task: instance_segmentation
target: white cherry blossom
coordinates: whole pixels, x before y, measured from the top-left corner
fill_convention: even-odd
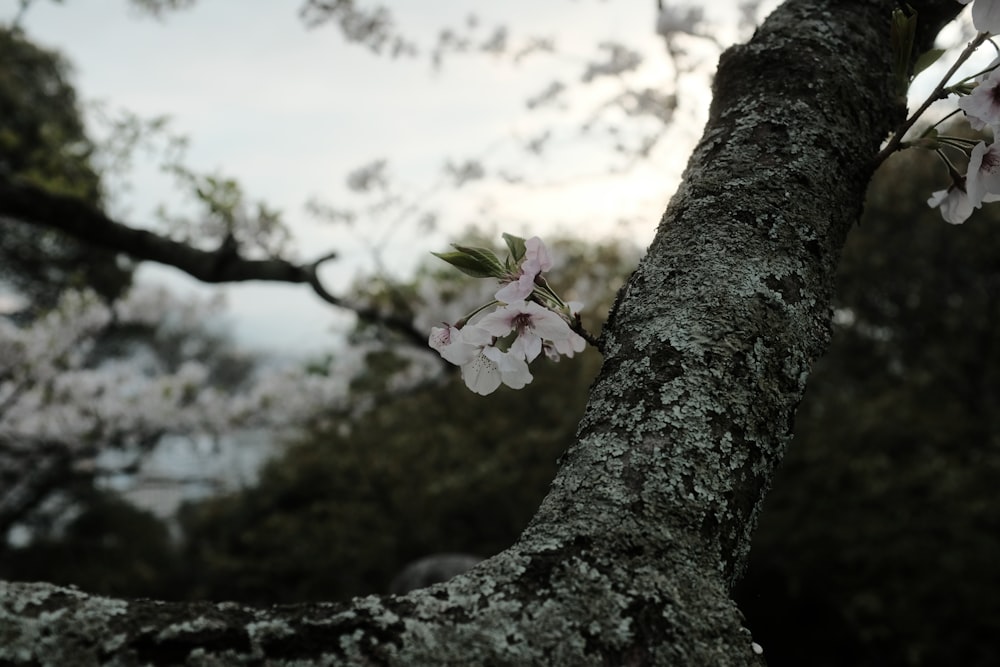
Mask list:
[[[933,208],[940,207],[941,213],[944,220],[952,224],[961,224],[971,215],[975,207],[964,188],[953,183],[948,189],[934,192],[927,202],[929,206]]]
[[[971,150],[966,181],[966,188],[971,204],[978,208],[983,202],[996,201],[1000,196],[1000,145],[993,143],[988,145],[981,141]]]
[[[504,336],[512,332],[517,332],[517,337],[510,347],[510,351],[521,356],[527,361],[532,361],[542,352],[543,341],[548,341],[557,352],[572,357],[574,352],[582,352],[586,344],[585,340],[570,329],[569,325],[558,315],[534,302],[515,301],[490,313],[477,323],[479,327],[498,337]]]
[[[971,127],[975,130],[981,131],[987,128],[993,129],[1000,126],[1000,67],[998,67],[982,78],[971,93],[958,101],[959,108],[963,110]]]
[[[90,291],[68,291],[55,309],[24,326],[0,317],[0,438],[13,442],[52,439],[83,450],[92,444],[129,446],[166,433],[182,434],[219,433],[242,427],[280,428],[305,422],[324,410],[347,403],[350,379],[362,371],[362,355],[339,355],[323,373],[308,371],[304,366],[284,367],[272,365],[259,368],[242,387],[224,390],[208,383],[209,369],[197,359],[181,359],[174,369],[167,368],[154,353],[131,347],[118,354],[93,354],[108,326],[152,326],[154,334],[168,330],[181,334],[203,330],[209,317],[217,311],[219,302],[177,298],[162,288],[135,287],[125,299],[111,306]]]
[[[1000,33],[1000,3],[996,0],[975,0],[972,9],[972,17],[974,26],[978,32],[987,32],[992,34],[996,34]],[[969,4],[970,0],[957,0],[964,5]]]
[[[532,381],[533,377],[530,372],[526,361],[521,356],[503,351],[492,345],[493,337],[488,331],[477,326],[468,326],[463,330],[463,340],[477,346],[477,352],[473,358],[462,366],[462,377],[468,388],[477,394],[488,395],[497,389],[501,383],[515,389],[522,388]]]
[[[460,366],[469,362],[480,352],[480,347],[468,342],[463,339],[462,330],[450,324],[447,328],[432,327],[429,342],[430,347],[438,352],[446,361]]]

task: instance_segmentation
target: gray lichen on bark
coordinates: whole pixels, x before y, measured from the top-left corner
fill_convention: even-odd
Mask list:
[[[782,457],[811,364],[826,347],[834,272],[842,243],[861,208],[874,154],[902,111],[891,90],[887,32],[893,0],[791,0],[770,17],[749,44],[729,50],[720,61],[708,125],[644,260],[623,289],[604,331],[605,360],[576,439],[534,520],[514,546],[451,581],[399,597],[366,597],[341,605],[304,605],[258,609],[232,604],[185,604],[108,600],[46,585],[0,584],[0,664],[104,664],[219,664],[760,665],[728,593],[743,569],[753,527],[773,471]],[[951,0],[910,3],[938,23],[921,34],[925,49],[941,23],[961,8]]]

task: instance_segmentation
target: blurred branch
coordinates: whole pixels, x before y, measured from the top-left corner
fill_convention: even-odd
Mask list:
[[[19,0],[17,12],[11,22],[11,29],[16,30],[20,29],[25,16],[32,3],[32,0]]]
[[[9,218],[40,227],[59,230],[78,240],[141,260],[153,261],[179,269],[199,280],[208,283],[240,282],[253,280],[307,284],[327,303],[353,312],[364,321],[381,325],[398,333],[407,341],[426,348],[426,334],[416,329],[411,321],[400,316],[357,304],[329,292],[318,278],[317,267],[336,256],[331,253],[308,265],[301,265],[281,258],[249,259],[240,254],[240,249],[232,238],[226,238],[216,250],[202,250],[151,231],[135,228],[113,220],[100,210],[77,198],[52,193],[33,185],[0,176],[0,219]]]
[[[409,342],[420,348],[429,349],[427,333],[417,330],[408,318],[389,313],[385,313],[375,308],[358,304],[351,304],[327,291],[318,276],[318,268],[320,264],[334,258],[335,254],[330,254],[317,260],[312,264],[305,268],[308,276],[307,281],[317,295],[325,301],[337,307],[348,309],[356,313],[358,317],[365,321],[379,323],[399,333]]]

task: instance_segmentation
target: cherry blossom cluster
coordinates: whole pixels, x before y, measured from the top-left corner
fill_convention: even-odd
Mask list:
[[[928,205],[939,209],[945,221],[959,225],[984,203],[1000,201],[1000,143],[937,134],[936,126],[954,114],[950,114],[924,132],[915,142],[898,142],[896,147],[917,146],[934,150],[947,166],[952,181],[947,188],[934,192],[928,200]],[[948,86],[947,81],[978,47],[1000,31],[1000,0],[957,0],[962,4],[972,4],[972,22],[979,34],[966,48],[922,107],[907,122],[906,128],[935,100],[954,94],[959,95],[958,110],[952,113],[963,112],[972,129],[978,131],[989,130],[995,137],[1000,127],[1000,56],[983,70]],[[962,174],[944,149],[956,151],[967,158],[966,174]],[[943,51],[926,53],[918,62],[917,71],[934,61]]]
[[[108,327],[151,326],[151,341],[168,329],[176,335],[196,336],[219,311],[219,300],[179,299],[164,289],[140,286],[112,305],[88,290],[67,292],[54,310],[25,325],[0,316],[0,438],[13,442],[51,439],[76,447],[119,445],[127,447],[164,434],[218,434],[238,428],[281,428],[304,423],[332,405],[347,405],[350,379],[362,372],[362,355],[339,355],[321,373],[298,366],[264,365],[239,387],[223,388],[209,382],[209,367],[195,356],[183,358],[173,367],[165,366],[153,352],[133,346],[111,355],[98,347]]]
[[[493,299],[455,323],[430,329],[429,345],[447,361],[460,367],[465,385],[476,394],[489,395],[502,384],[515,389],[521,389],[533,380],[528,364],[543,354],[556,362],[563,356],[570,357],[584,350],[586,344],[579,314],[583,304],[574,301],[566,302],[550,287],[543,274],[552,268],[552,259],[543,242],[537,237],[526,239],[503,233],[509,253],[503,262],[490,249],[455,245],[453,252],[434,254],[468,275],[497,280],[500,285]]]

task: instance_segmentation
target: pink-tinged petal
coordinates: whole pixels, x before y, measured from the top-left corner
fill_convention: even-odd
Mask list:
[[[467,387],[477,394],[485,396],[496,390],[501,385],[501,373],[496,363],[483,354],[478,354],[472,361],[462,366],[462,377]]]
[[[581,351],[585,345],[583,339],[573,332],[564,319],[552,311],[534,302],[518,301],[499,308],[478,321],[476,325],[496,336],[505,336],[512,331],[517,332],[517,337],[511,347],[511,352],[531,362],[540,354],[543,348],[543,341],[550,341],[555,350],[570,356],[576,351]]]
[[[452,325],[446,328],[432,327],[428,343],[447,361],[456,365],[461,365],[467,363],[478,354],[479,347],[466,341],[461,331]]]
[[[528,302],[522,312],[530,316],[531,327],[536,334],[545,339],[553,340],[565,337],[572,332],[565,320],[555,313],[533,302]]]
[[[495,293],[496,300],[508,304],[526,299],[531,294],[534,289],[534,275],[523,274],[516,280],[508,283]]]
[[[522,270],[526,273],[532,274],[532,280],[536,274],[552,269],[553,263],[546,247],[539,237],[536,236],[529,239],[525,242],[526,250],[524,259],[522,263]]]
[[[439,327],[432,327],[428,342],[429,346],[436,350],[439,350],[448,345],[451,344],[451,338],[452,330],[458,330],[454,327],[449,326],[445,328]]]
[[[531,315],[532,332],[545,340],[550,341],[556,350],[560,353],[572,357],[574,352],[582,352],[586,345],[585,340],[573,331],[562,317],[549,310],[543,308],[532,302],[527,304],[528,309]]]
[[[552,267],[552,261],[544,244],[537,236],[529,239],[525,242],[525,254],[520,263],[517,274],[512,274],[501,280],[501,289],[496,292],[495,297],[499,301],[510,304],[528,298],[534,289],[534,283],[537,276]]]

